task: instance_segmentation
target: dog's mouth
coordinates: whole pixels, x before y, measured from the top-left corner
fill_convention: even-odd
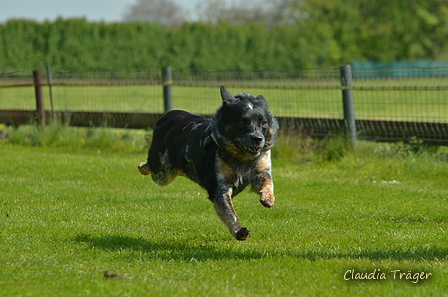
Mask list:
[[[258,156],[260,153],[261,148],[257,147],[244,147],[245,152],[246,152],[251,155],[254,156]]]

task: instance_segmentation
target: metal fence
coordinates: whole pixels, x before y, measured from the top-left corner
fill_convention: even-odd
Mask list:
[[[344,110],[342,94],[347,91],[352,92],[356,135],[358,139],[389,141],[416,139],[432,144],[448,145],[448,67],[434,68],[403,67],[399,69],[395,67],[391,76],[387,67],[379,68],[356,68],[352,69],[352,85],[344,85],[340,68],[292,69],[286,70],[220,71],[198,71],[194,72],[174,68],[170,78],[164,77],[161,70],[123,71],[48,71],[42,71],[42,81],[34,82],[32,71],[0,71],[0,122],[17,125],[30,122],[39,117],[36,111],[36,86],[40,86],[47,120],[53,116],[75,125],[86,126],[105,125],[121,127],[140,128],[152,126],[165,111],[164,92],[169,86],[172,98],[171,107],[210,116],[220,104],[219,85],[224,84],[233,94],[248,92],[254,95],[263,94],[268,100],[271,110],[279,120],[282,129],[299,130],[304,136],[319,137],[344,133],[348,125]]]

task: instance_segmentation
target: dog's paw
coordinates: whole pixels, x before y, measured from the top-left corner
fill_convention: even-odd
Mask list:
[[[142,175],[149,175],[151,173],[149,167],[147,163],[143,162],[138,166],[138,169]]]
[[[234,235],[237,240],[241,241],[245,240],[251,236],[251,232],[246,228],[245,227],[241,227],[240,229],[235,230],[235,234]]]
[[[271,192],[263,192],[260,198],[260,202],[264,207],[268,207],[269,208],[273,206],[275,202],[275,198],[273,193]]]
[[[265,207],[270,208],[274,205],[274,201],[260,200],[260,203]]]

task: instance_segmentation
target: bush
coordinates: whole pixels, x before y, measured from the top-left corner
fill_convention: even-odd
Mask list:
[[[168,65],[178,69],[211,70],[233,69],[237,70],[260,69],[286,69],[316,66],[328,60],[326,52],[321,50],[322,44],[319,39],[311,38],[298,27],[286,26],[279,26],[272,30],[268,30],[264,26],[255,24],[243,25],[233,25],[223,22],[216,25],[199,23],[186,23],[179,27],[169,28],[150,23],[91,23],[83,19],[55,20],[57,21],[40,23],[28,20],[12,20],[0,25],[0,69],[42,69],[49,64],[53,70],[112,70],[159,69]]]
[[[111,152],[121,151],[126,152],[141,152],[147,150],[149,146],[149,138],[144,136],[150,132],[142,130],[134,130],[103,128],[96,128],[92,127],[88,128],[70,127],[64,124],[58,123],[49,125],[44,129],[37,125],[20,126],[17,128],[11,127],[0,130],[9,136],[5,140],[11,144],[28,146],[51,147],[60,147],[74,150],[81,149],[91,149],[100,151]]]

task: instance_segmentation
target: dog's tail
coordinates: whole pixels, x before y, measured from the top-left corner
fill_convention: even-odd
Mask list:
[[[138,169],[142,175],[149,175],[151,172],[148,164],[144,162],[143,162],[138,165]]]

